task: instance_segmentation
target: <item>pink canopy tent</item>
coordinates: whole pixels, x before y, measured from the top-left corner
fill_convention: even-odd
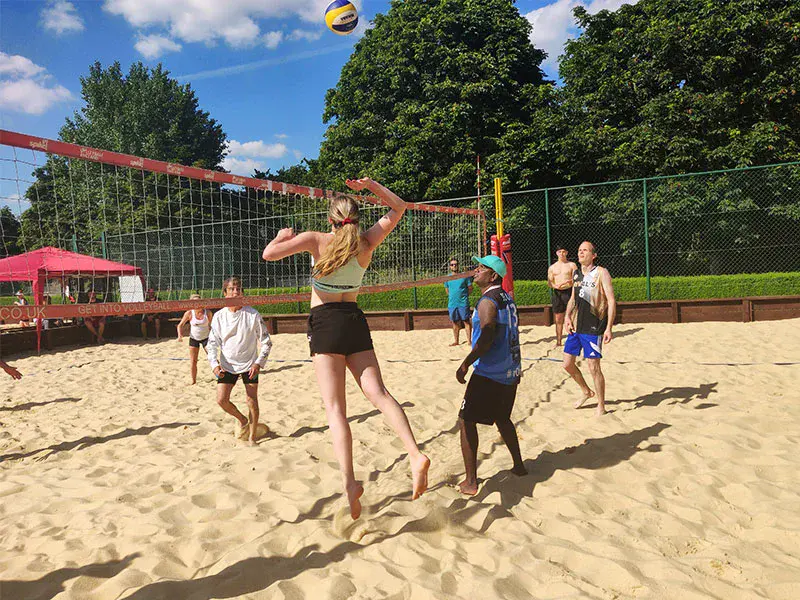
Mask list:
[[[68,251],[53,247],[46,247],[0,260],[0,281],[31,281],[36,305],[43,304],[45,283],[48,278],[62,278],[67,276],[92,277],[142,276],[142,268]]]
[[[69,276],[88,277],[142,276],[142,268],[80,254],[53,247],[46,247],[0,260],[0,281],[31,281],[35,304],[40,305],[44,304],[44,290],[47,278],[61,278]],[[37,319],[37,347],[41,349],[41,336],[42,320]]]

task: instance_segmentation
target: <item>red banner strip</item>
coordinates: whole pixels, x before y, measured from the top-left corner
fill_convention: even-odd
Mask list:
[[[47,153],[95,162],[212,182],[238,185],[257,190],[286,194],[297,194],[314,198],[332,198],[342,193],[322,189],[236,175],[149,159],[52,140],[0,129],[0,145],[37,150]],[[439,206],[419,203],[408,203],[408,208],[412,210],[482,216],[483,210]],[[383,204],[377,198],[364,196],[352,196],[359,200],[377,204]]]
[[[186,300],[124,303],[118,302],[84,304],[5,306],[0,307],[0,320],[8,320],[33,319],[38,318],[49,319],[83,317],[122,316],[137,314],[173,312],[179,312],[197,308],[219,309],[226,306],[265,305],[292,302],[305,302],[310,300],[310,292],[304,293],[264,295],[233,298],[213,298],[197,300]],[[411,282],[403,282],[361,287],[361,293],[376,293],[394,291],[442,283],[473,276],[472,272],[468,272],[453,276],[444,276]]]

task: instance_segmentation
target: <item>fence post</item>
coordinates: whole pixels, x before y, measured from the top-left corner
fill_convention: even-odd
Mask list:
[[[293,258],[294,273],[296,288],[296,293],[300,294],[300,281],[298,267],[298,255],[294,253]],[[302,310],[302,304],[298,299],[297,304],[297,314],[301,314]],[[291,221],[291,227],[294,232],[296,225],[294,216],[292,216]]]
[[[101,242],[102,258],[104,259],[108,259],[107,245],[106,238],[106,234],[104,230],[102,233],[101,231]]]
[[[192,264],[192,275],[193,287],[194,291],[199,293],[199,289],[197,277],[197,271],[196,258],[197,252],[196,248],[195,231],[195,226],[191,224],[191,244],[192,250],[191,254]],[[213,239],[212,242],[213,245]]]
[[[643,204],[644,226],[645,261],[646,273],[646,299],[651,301],[650,259],[649,246],[649,232],[648,209],[648,199],[647,180],[643,179]]]
[[[408,220],[410,228],[411,255],[412,281],[416,281],[417,277],[416,273],[415,258],[414,224],[413,221],[413,211],[408,211]],[[415,285],[412,289],[412,295],[413,309],[418,310],[418,301],[417,288]]]
[[[546,237],[547,248],[545,265],[547,270],[549,266],[551,258],[549,252],[550,254],[552,248],[551,243],[550,221],[549,208],[549,189],[545,189],[544,192],[545,213]],[[550,293],[552,297],[552,290],[550,290]]]

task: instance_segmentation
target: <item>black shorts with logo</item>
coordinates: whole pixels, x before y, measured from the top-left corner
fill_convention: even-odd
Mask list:
[[[468,383],[458,416],[464,421],[490,425],[494,424],[497,420],[503,421],[509,419],[514,405],[518,384],[505,385],[480,375],[473,373]]]
[[[189,339],[189,346],[192,347],[199,348],[202,344],[203,348],[206,348],[208,342],[208,338],[206,338],[202,340],[197,340],[191,337]]]
[[[237,374],[226,372],[221,372],[220,377],[217,378],[217,384],[229,384],[234,385],[241,375],[243,384],[257,384],[258,382],[259,374],[251,378],[248,370],[240,374]]]
[[[552,310],[554,314],[566,313],[567,305],[572,295],[572,288],[561,290],[553,290],[551,301]]]
[[[346,356],[374,348],[368,324],[366,318],[355,302],[335,302],[320,305],[312,308],[309,315],[307,332],[311,355],[320,354],[340,354]]]

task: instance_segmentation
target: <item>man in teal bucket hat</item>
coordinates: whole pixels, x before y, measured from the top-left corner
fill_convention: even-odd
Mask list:
[[[521,363],[517,308],[512,298],[502,288],[502,281],[507,271],[505,263],[498,256],[472,257],[479,264],[475,271],[474,282],[481,290],[481,296],[476,305],[472,320],[473,330],[471,351],[458,368],[456,378],[462,384],[466,383],[466,375],[471,364],[473,369],[459,412],[459,426],[461,434],[461,448],[465,463],[466,477],[459,485],[460,492],[473,496],[478,491],[477,474],[478,423],[489,425],[495,424],[512,456],[513,462],[512,472],[517,475],[525,475],[527,471],[521,456],[517,434],[511,416],[521,372]]]

